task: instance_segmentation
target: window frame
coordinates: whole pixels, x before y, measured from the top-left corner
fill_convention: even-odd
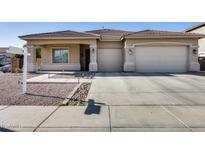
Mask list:
[[[52,64],[68,64],[70,59],[70,52],[68,47],[55,47],[51,49],[52,54],[51,58]],[[54,61],[54,51],[57,50],[67,50],[67,62],[66,63],[60,62],[61,63],[55,62]]]

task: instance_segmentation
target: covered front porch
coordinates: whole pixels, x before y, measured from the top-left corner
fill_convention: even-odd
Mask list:
[[[85,71],[96,71],[98,70],[97,61],[97,44],[96,40],[30,40],[27,45],[28,51],[28,52],[32,55],[28,57],[28,71],[31,72],[48,70],[53,71],[74,71],[78,70]]]

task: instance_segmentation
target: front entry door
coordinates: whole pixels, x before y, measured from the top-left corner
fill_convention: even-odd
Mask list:
[[[89,71],[90,55],[90,49],[85,49],[85,71]]]
[[[90,56],[90,50],[91,49],[82,47],[81,54],[80,55],[81,69],[83,71],[89,71]]]

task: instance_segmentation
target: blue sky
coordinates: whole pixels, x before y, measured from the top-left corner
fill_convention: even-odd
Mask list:
[[[20,35],[30,34],[35,33],[48,32],[66,30],[85,31],[89,30],[105,28],[116,29],[124,30],[137,31],[148,29],[157,30],[162,30],[179,31],[183,31],[188,28],[195,25],[200,24],[197,22],[82,22],[84,23],[77,22],[79,23],[73,22],[45,22],[47,23],[41,22],[16,22],[18,23],[10,22],[8,23],[0,22],[0,47],[13,46],[23,47],[22,46],[25,42],[21,40],[17,37]]]

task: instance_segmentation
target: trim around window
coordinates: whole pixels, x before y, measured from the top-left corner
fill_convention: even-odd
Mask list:
[[[69,63],[69,49],[67,48],[52,48],[52,63],[57,64],[64,64]]]

